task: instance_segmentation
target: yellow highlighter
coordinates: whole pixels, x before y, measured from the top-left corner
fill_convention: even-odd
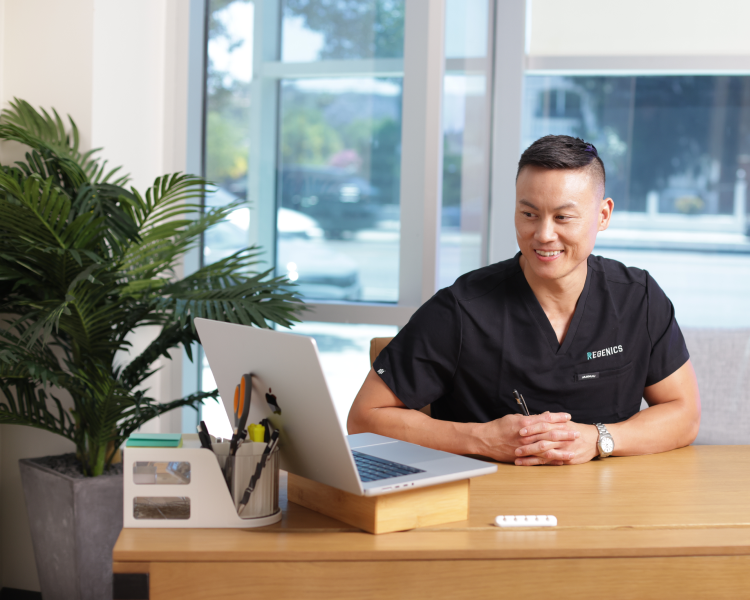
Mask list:
[[[262,425],[252,423],[247,427],[250,439],[250,441],[255,442],[264,442],[265,431],[265,427]]]

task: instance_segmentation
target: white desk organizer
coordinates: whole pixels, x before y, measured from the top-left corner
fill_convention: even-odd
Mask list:
[[[183,448],[142,448],[132,447],[123,449],[124,503],[124,528],[249,528],[266,526],[280,521],[282,517],[276,496],[276,511],[268,516],[245,518],[239,516],[215,453],[200,447],[197,434],[183,434]],[[136,498],[163,499],[168,498],[181,502],[183,506],[189,505],[189,515],[176,518],[135,518],[134,513]],[[134,466],[136,462],[161,463],[177,463],[186,462],[190,464],[190,481],[186,484],[168,484],[150,483],[157,480],[155,473],[150,475],[146,467],[140,475],[135,475]],[[278,490],[277,467],[277,460],[269,460],[260,478],[253,495],[272,485]],[[142,483],[135,483],[138,478]]]

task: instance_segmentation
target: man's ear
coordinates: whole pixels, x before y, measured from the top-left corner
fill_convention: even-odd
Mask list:
[[[610,198],[606,198],[601,201],[599,209],[598,218],[599,224],[598,231],[603,231],[607,229],[609,225],[611,218],[614,206],[614,201]]]

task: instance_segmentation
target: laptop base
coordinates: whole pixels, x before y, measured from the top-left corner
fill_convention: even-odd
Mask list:
[[[470,480],[465,479],[423,488],[417,488],[379,496],[363,496],[355,495],[303,477],[289,473],[287,487],[288,500],[373,534],[409,530],[418,527],[431,526],[468,519]]]

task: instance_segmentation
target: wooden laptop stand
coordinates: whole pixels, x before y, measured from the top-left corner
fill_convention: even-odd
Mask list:
[[[287,490],[288,500],[374,534],[407,530],[468,519],[470,483],[468,479],[378,496],[359,496],[289,473]]]

